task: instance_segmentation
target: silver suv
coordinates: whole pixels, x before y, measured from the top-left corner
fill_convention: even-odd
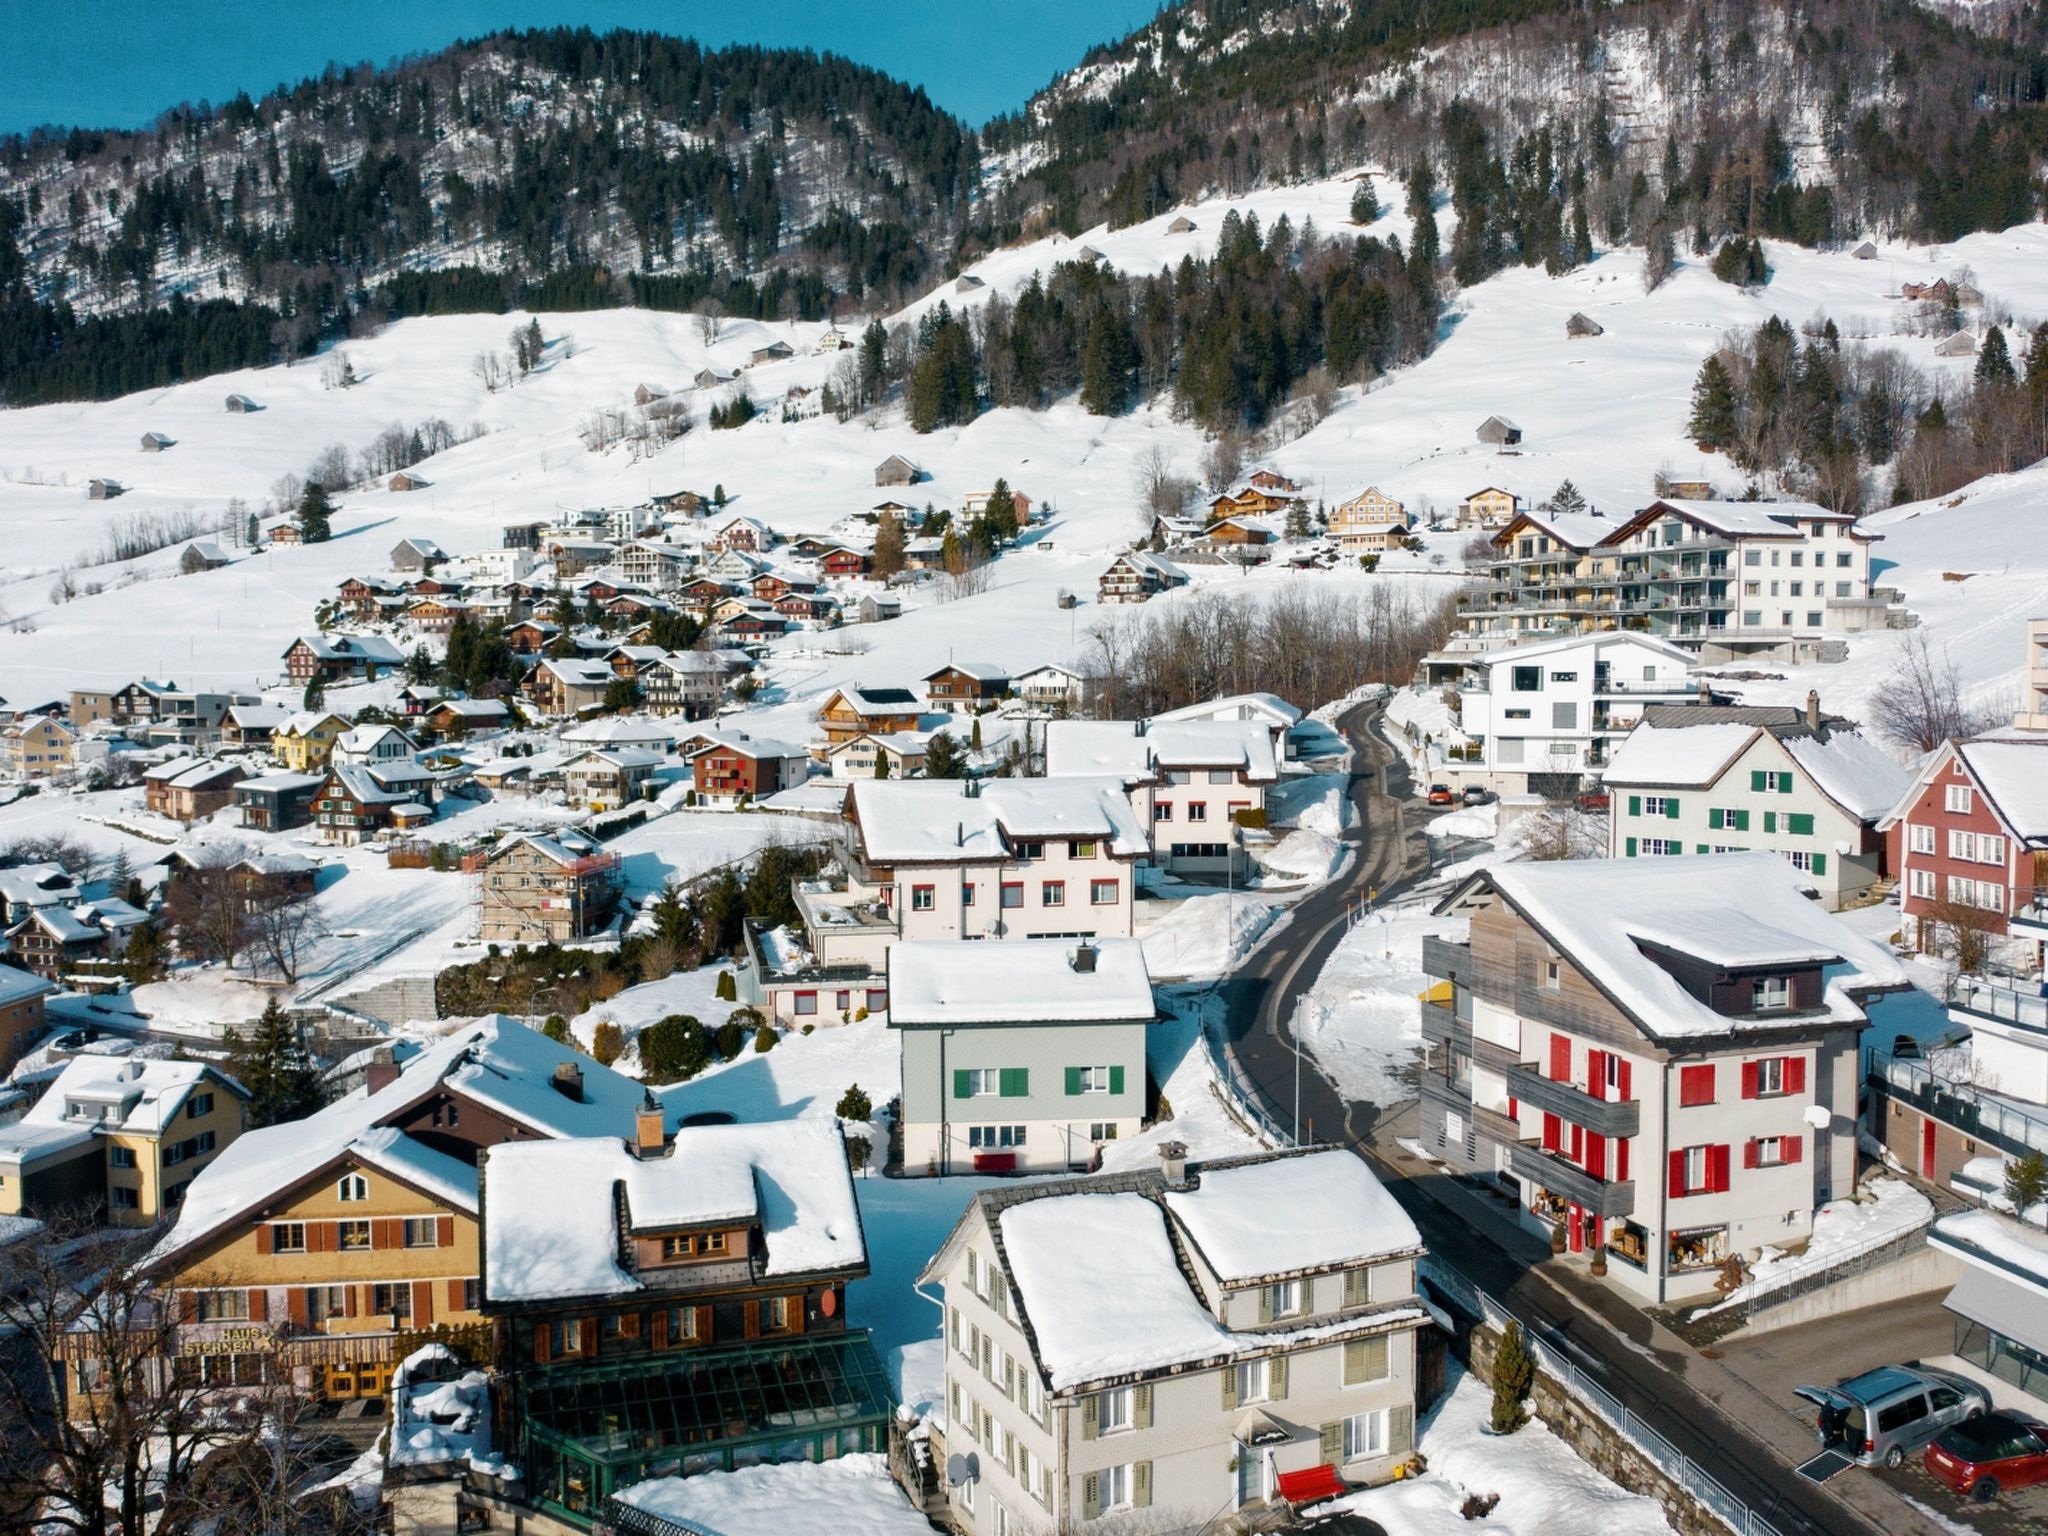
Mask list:
[[[1844,1381],[1832,1388],[1801,1386],[1796,1394],[1819,1405],[1817,1435],[1823,1447],[1836,1449],[1859,1465],[1896,1468],[1950,1425],[1991,1411],[1989,1396],[1978,1384],[1960,1376],[1918,1367],[1882,1366]]]

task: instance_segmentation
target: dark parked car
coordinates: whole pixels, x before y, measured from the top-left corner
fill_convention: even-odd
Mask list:
[[[1427,800],[1429,805],[1452,805],[1455,798],[1449,786],[1441,783],[1429,785]]]
[[[1928,1472],[1956,1493],[1987,1503],[2001,1490],[2048,1482],[2048,1428],[2006,1412],[1994,1412],[1957,1424],[1941,1433],[1927,1448],[1923,1461]]]

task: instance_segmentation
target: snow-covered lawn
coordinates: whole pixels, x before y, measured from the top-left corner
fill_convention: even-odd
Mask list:
[[[1418,995],[1432,984],[1421,968],[1421,947],[1424,936],[1463,938],[1467,920],[1430,916],[1427,903],[1386,906],[1359,919],[1343,937],[1296,1013],[1295,1033],[1344,1097],[1384,1105],[1413,1097],[1413,1073],[1421,1042]]]
[[[1389,1536],[1447,1536],[1478,1531],[1490,1536],[1557,1536],[1561,1533],[1596,1533],[1600,1536],[1670,1536],[1672,1529],[1656,1500],[1627,1492],[1600,1475],[1538,1421],[1509,1436],[1495,1436],[1488,1427],[1491,1393],[1485,1384],[1452,1362],[1447,1395],[1421,1423],[1418,1446],[1428,1463],[1425,1475],[1345,1497],[1315,1511],[1353,1510],[1379,1523]],[[1467,1495],[1499,1495],[1499,1502],[1481,1524],[1470,1523],[1459,1511]]]
[[[1149,973],[1155,981],[1219,977],[1244,957],[1286,910],[1279,904],[1245,892],[1168,882],[1165,899],[1141,902],[1136,909],[1136,936],[1142,943]]]
[[[663,1518],[691,1522],[729,1536],[930,1536],[931,1526],[912,1507],[889,1473],[885,1456],[866,1452],[820,1463],[794,1463],[646,1482],[625,1490],[619,1497],[624,1502]]]

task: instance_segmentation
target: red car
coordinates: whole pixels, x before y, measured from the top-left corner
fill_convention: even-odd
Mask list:
[[[1428,790],[1427,801],[1429,805],[1450,805],[1454,803],[1455,799],[1452,791],[1448,785],[1439,783],[1430,785]]]
[[[1575,808],[1582,812],[1605,811],[1610,809],[1610,794],[1604,789],[1579,792],[1574,799]]]
[[[1951,1426],[1928,1445],[1923,1457],[1927,1472],[1955,1492],[1984,1503],[1996,1497],[1997,1491],[2048,1482],[2048,1427],[2005,1412],[1993,1412]]]

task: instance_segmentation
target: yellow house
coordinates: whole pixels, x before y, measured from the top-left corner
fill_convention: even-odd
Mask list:
[[[22,778],[44,778],[67,770],[75,764],[76,734],[61,722],[46,715],[23,716],[0,728],[0,771]]]
[[[299,773],[318,773],[328,766],[336,740],[351,728],[351,722],[338,714],[316,711],[303,711],[294,714],[274,730],[271,743],[273,754],[288,771]]]
[[[1409,534],[1413,521],[1403,503],[1374,487],[1368,487],[1364,492],[1338,506],[1330,514],[1329,527],[1342,552],[1348,555],[1384,552],[1399,545]]]
[[[384,1396],[394,1367],[431,1331],[489,1354],[489,1335],[479,1310],[478,1161],[484,1148],[511,1142],[570,1136],[631,1135],[644,1087],[507,1017],[493,1016],[462,1026],[399,1065],[386,1049],[371,1060],[364,1087],[304,1120],[251,1132],[191,1188],[173,1228],[145,1262],[178,1321],[178,1353],[198,1358],[208,1381],[256,1380],[282,1359],[305,1391],[336,1398]]]
[[[1513,493],[1499,487],[1488,487],[1470,494],[1460,505],[1459,520],[1461,526],[1475,526],[1498,527],[1508,524],[1520,509],[1520,500]]]
[[[95,1055],[74,1057],[22,1120],[0,1129],[0,1214],[44,1216],[103,1207],[110,1226],[150,1227],[179,1208],[195,1178],[240,1136],[246,1123],[248,1092],[218,1069],[203,1063]]]

